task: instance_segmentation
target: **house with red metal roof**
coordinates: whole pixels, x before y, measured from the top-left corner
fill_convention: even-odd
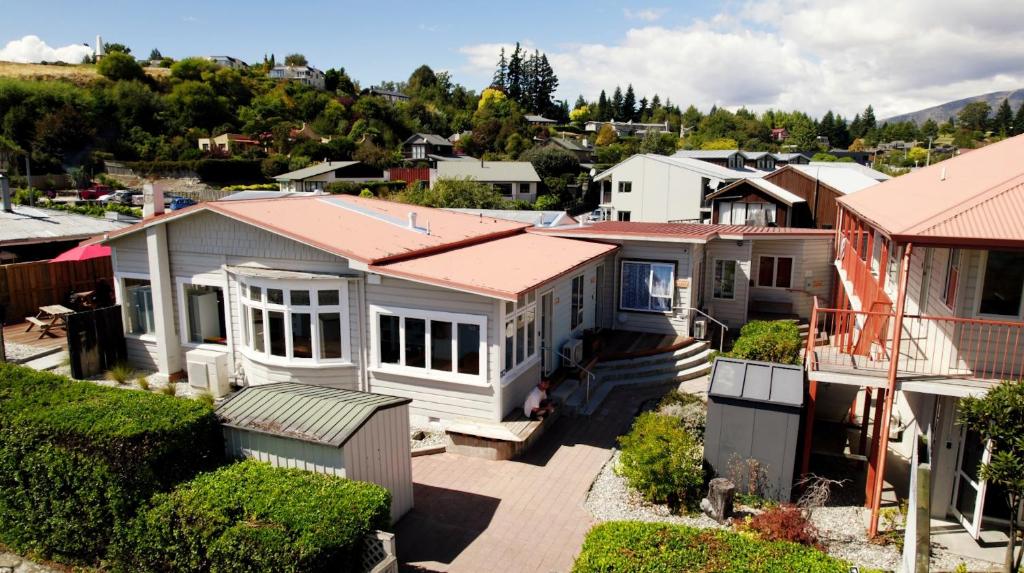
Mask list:
[[[1024,136],[1018,136],[837,198],[836,251],[837,290],[834,298],[818,297],[814,304],[806,362],[810,385],[803,472],[823,456],[860,460],[866,465],[865,498],[871,513],[869,533],[876,533],[884,489],[912,499],[918,508],[927,507],[931,517],[962,527],[975,538],[999,536],[1009,512],[997,485],[984,483],[977,472],[990,451],[976,436],[957,424],[957,406],[962,397],[983,395],[1001,380],[1019,380],[1024,372],[1024,158]],[[917,463],[931,467],[928,488],[910,487],[919,474]],[[927,499],[915,498],[918,491],[928,491]]]

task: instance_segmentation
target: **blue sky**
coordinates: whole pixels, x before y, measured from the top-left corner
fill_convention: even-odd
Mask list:
[[[302,52],[317,68],[344,67],[363,87],[384,80],[403,80],[420,64],[451,72],[456,81],[477,90],[487,86],[499,48],[518,41],[546,52],[561,82],[558,96],[572,101],[580,93],[593,100],[601,90],[632,83],[639,97],[657,94],[681,105],[796,109],[819,115],[830,109],[850,117],[871,103],[880,118],[972,95],[1024,87],[1024,3],[999,0],[859,0],[855,2],[822,2],[818,0],[741,0],[722,2],[517,1],[510,9],[496,8],[500,3],[436,2],[267,2],[77,0],[65,2],[0,0],[0,60],[35,61],[67,45],[93,41],[97,33],[109,41],[125,42],[144,57],[154,46],[173,58],[224,53],[256,63],[267,53]]]

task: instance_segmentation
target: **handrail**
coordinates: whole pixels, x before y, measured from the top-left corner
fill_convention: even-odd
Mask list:
[[[689,311],[698,313],[720,326],[720,341],[719,352],[724,351],[724,333],[729,330],[727,325],[705,312],[695,307],[689,307]]]
[[[540,346],[541,351],[551,351],[556,352],[559,357],[566,361],[586,375],[586,404],[589,404],[591,389],[591,381],[596,379],[596,375],[588,369],[580,364],[571,357],[565,354],[563,350],[550,347]]]

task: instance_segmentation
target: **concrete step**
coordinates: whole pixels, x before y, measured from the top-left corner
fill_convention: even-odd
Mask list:
[[[670,362],[656,363],[634,369],[618,369],[610,371],[599,370],[595,372],[601,383],[617,380],[661,374],[669,374],[683,370],[702,363],[707,363],[712,350],[706,349],[685,358]]]
[[[588,416],[593,414],[612,391],[619,387],[668,384],[673,383],[677,384],[707,375],[710,370],[710,363],[704,362],[674,373],[664,374],[658,374],[647,376],[601,383],[596,389],[592,388],[589,403],[586,399],[585,388],[582,388],[571,397],[570,401],[566,403],[566,407],[577,412],[578,414]]]
[[[593,370],[595,373],[599,371],[605,372],[620,369],[632,369],[647,366],[653,364],[658,364],[677,361],[694,355],[701,352],[709,347],[709,343],[705,341],[698,341],[684,347],[671,352],[666,352],[653,355],[635,358],[610,361],[598,363]]]

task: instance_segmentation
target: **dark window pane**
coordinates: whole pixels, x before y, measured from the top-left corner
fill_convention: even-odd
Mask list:
[[[310,298],[309,291],[305,290],[290,290],[290,302],[292,305],[303,306],[308,306],[310,303]]]
[[[253,349],[259,352],[264,352],[265,345],[264,334],[264,311],[259,309],[249,309],[251,316],[251,326],[250,330],[252,337],[252,343]]]
[[[305,313],[294,313],[291,315],[292,327],[293,356],[296,358],[312,358],[311,314]]]
[[[777,265],[777,269],[776,286],[783,288],[791,288],[793,259],[788,257],[779,257]]]
[[[452,372],[452,323],[448,322],[435,321],[431,321],[431,369]]]
[[[279,289],[273,289],[267,288],[267,302],[274,304],[284,304],[284,299],[283,290]]]
[[[514,366],[514,340],[513,336],[514,332],[514,328],[512,320],[506,321],[505,330],[505,365],[504,367],[505,371],[511,370]]]
[[[405,365],[413,367],[426,368],[426,345],[425,341],[426,327],[426,323],[425,319],[405,318]]]
[[[458,372],[465,374],[476,375],[480,374],[479,362],[480,362],[479,348],[480,342],[480,329],[479,325],[473,324],[458,324]]]
[[[380,339],[379,343],[380,351],[380,362],[390,364],[398,364],[400,360],[399,317],[388,315],[382,315],[379,317],[380,323]]]
[[[319,313],[320,358],[325,359],[336,359],[342,357],[342,345],[340,313]]]
[[[758,282],[758,286],[770,287],[774,286],[774,257],[769,257],[763,256],[759,258]]]
[[[320,290],[318,293],[318,301],[320,305],[335,305],[339,304],[339,290]]]
[[[286,349],[285,326],[284,313],[279,311],[267,311],[270,340],[270,351],[272,355],[279,356],[286,356]]]
[[[255,286],[249,286],[248,289],[249,298],[253,300],[260,301],[262,300],[262,291],[261,287]]]
[[[980,312],[986,314],[1016,316],[1020,310],[1022,290],[1024,286],[1024,253],[989,251],[981,297]]]
[[[525,350],[525,317],[521,313],[516,320],[516,363],[517,365],[523,362]]]
[[[531,357],[535,354],[536,336],[536,332],[535,321],[536,309],[532,308],[526,311],[526,318],[527,324],[526,328],[527,342],[527,356]]]

